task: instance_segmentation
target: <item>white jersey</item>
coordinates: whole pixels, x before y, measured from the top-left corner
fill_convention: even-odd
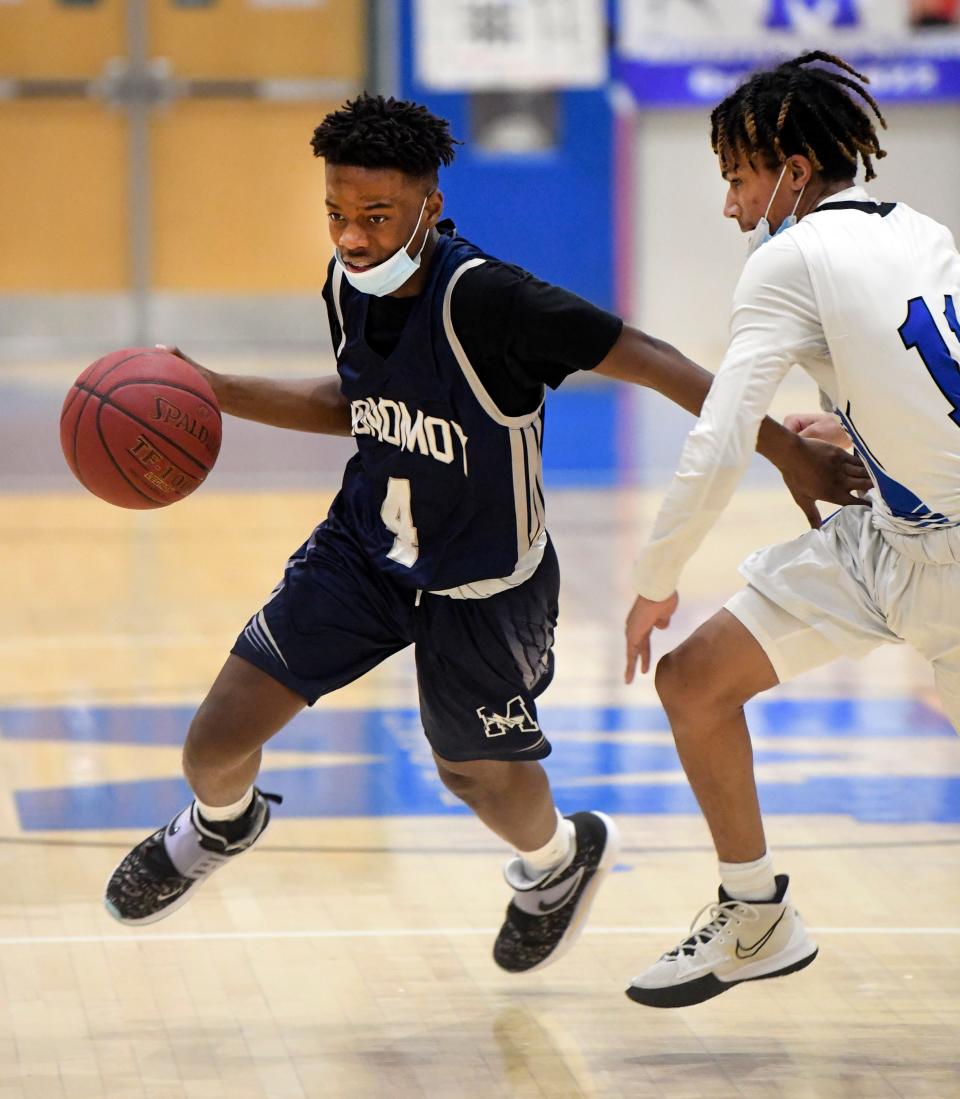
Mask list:
[[[874,205],[878,213],[864,214],[862,205],[845,210],[842,200],[829,201],[795,227],[794,240],[807,266],[832,366],[821,386],[853,438],[878,487],[873,497],[878,525],[907,533],[931,526],[960,525],[960,256],[947,228],[901,203]]]
[[[759,249],[748,261],[735,294],[730,344],[699,419],[684,448],[681,463],[635,571],[637,590],[648,598],[663,599],[676,588],[680,572],[731,495],[752,455],[761,421],[782,378],[795,362],[806,368],[850,432],[874,480],[874,522],[881,528],[909,533],[960,525],[960,256],[948,229],[901,203],[875,203],[860,187],[829,196],[815,211]]]

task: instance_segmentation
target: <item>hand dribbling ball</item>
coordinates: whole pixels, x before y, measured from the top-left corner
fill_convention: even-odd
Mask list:
[[[221,443],[221,414],[212,388],[193,366],[166,350],[133,348],[115,351],[97,360],[78,377],[65,398],[60,421],[61,445],[66,461],[81,484],[99,498],[126,509],[149,509],[163,507],[181,500],[198,488],[215,464]]]

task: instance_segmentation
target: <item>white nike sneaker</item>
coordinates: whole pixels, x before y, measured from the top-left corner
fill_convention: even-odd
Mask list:
[[[740,983],[786,975],[808,966],[817,955],[818,947],[809,937],[800,916],[790,900],[787,875],[776,875],[777,894],[768,902],[741,901],[730,898],[721,886],[718,903],[700,909],[691,926],[692,932],[703,912],[709,910],[709,921],[633,980],[626,991],[628,998],[647,1006],[668,1008],[690,1006],[714,997]]]

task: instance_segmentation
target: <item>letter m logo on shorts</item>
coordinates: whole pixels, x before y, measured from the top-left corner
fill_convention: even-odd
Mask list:
[[[505,715],[497,713],[489,713],[486,706],[479,707],[476,712],[483,724],[485,735],[489,738],[505,735],[512,730],[528,733],[541,731],[539,725],[531,716],[522,697],[518,695],[507,702]]]

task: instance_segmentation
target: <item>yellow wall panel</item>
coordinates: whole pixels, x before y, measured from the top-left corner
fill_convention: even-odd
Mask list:
[[[128,282],[127,238],[126,123],[123,116],[91,101],[0,102],[0,196],[0,291],[112,291],[124,288]]]
[[[309,143],[314,128],[337,103],[287,104],[257,102],[181,101],[152,120],[153,238],[153,286],[159,290],[192,290],[242,292],[298,292],[316,290],[322,283],[331,248],[326,227],[322,162],[314,158]]]
[[[125,39],[124,0],[101,0],[91,5],[67,6],[54,0],[18,0],[14,3],[0,3],[0,76],[13,77],[80,78],[100,75],[108,58],[120,56],[126,52]]]
[[[190,77],[249,77],[292,76],[357,81],[364,69],[364,0],[317,0],[313,3],[290,5],[262,0],[216,0],[207,6],[177,6],[169,0],[150,0],[150,54],[171,58],[176,75]]]

